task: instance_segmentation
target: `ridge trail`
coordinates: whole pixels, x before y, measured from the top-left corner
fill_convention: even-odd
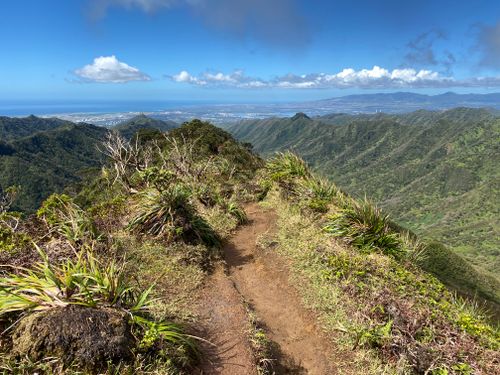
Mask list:
[[[258,250],[256,243],[259,236],[269,231],[275,231],[276,215],[271,211],[264,210],[258,204],[254,203],[244,207],[248,217],[248,224],[240,226],[223,249],[223,254],[228,267],[229,277],[233,282],[235,287],[245,302],[249,304],[263,326],[269,339],[275,344],[274,363],[274,370],[276,374],[296,374],[327,375],[336,373],[328,357],[329,346],[311,313],[303,307],[300,298],[293,287],[289,284],[287,267],[278,255],[268,252]],[[241,369],[239,373],[234,368],[232,374],[247,374],[248,369]]]
[[[245,208],[249,220],[248,224],[239,228],[224,248],[224,256],[229,268],[229,274],[237,289],[252,308],[264,326],[268,336],[278,347],[278,353],[274,353],[277,361],[275,368],[276,374],[298,374],[325,375],[334,373],[327,357],[328,345],[322,336],[322,332],[318,328],[314,317],[303,307],[300,299],[293,287],[288,283],[288,270],[282,259],[275,254],[268,252],[258,251],[256,244],[258,237],[266,232],[275,230],[276,216],[273,212],[264,210],[257,204],[249,204]]]

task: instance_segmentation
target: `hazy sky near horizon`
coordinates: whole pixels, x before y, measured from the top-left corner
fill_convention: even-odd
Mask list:
[[[493,0],[376,1],[298,0],[18,0],[0,2],[0,100],[175,100],[264,101],[305,100],[350,94],[395,91],[411,91],[423,93],[500,91],[500,2]]]

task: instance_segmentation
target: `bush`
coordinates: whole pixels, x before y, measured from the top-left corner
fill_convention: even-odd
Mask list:
[[[223,203],[223,207],[227,213],[237,219],[238,224],[243,224],[247,222],[248,220],[246,213],[242,207],[237,203],[233,201],[228,201],[230,202],[225,202]]]
[[[130,229],[138,233],[160,237],[168,241],[173,241],[181,239],[189,243],[196,242],[202,242],[210,246],[218,246],[220,241],[217,235],[206,222],[206,221],[197,214],[190,201],[191,193],[184,185],[176,184],[161,192],[154,190],[147,190],[142,193],[142,200],[140,204],[140,211],[138,215],[133,218],[129,225]]]
[[[44,201],[41,207],[37,212],[38,217],[45,221],[48,227],[74,244],[78,244],[83,243],[85,239],[90,239],[95,240],[100,238],[99,234],[91,218],[77,205],[73,202],[72,198],[64,194],[53,194]]]
[[[387,215],[383,214],[379,208],[366,199],[359,203],[353,202],[351,206],[340,210],[340,212],[330,216],[327,224],[324,229],[335,236],[345,238],[352,245],[364,251],[368,251],[379,250],[385,254],[400,258],[405,254],[405,250],[401,245],[400,234],[393,232],[390,228],[390,223]]]
[[[339,192],[335,185],[323,179],[317,178],[310,178],[303,182],[302,185],[304,192],[304,194],[307,198],[307,202],[306,200],[307,207],[314,211],[322,213],[326,213],[328,210],[328,205],[337,197]]]
[[[30,313],[44,311],[44,314],[35,314],[34,319],[50,324],[54,314],[60,319],[64,319],[64,311],[70,312],[72,308],[79,308],[74,313],[83,315],[104,314],[104,319],[112,319],[113,314],[128,317],[125,325],[119,327],[130,327],[129,337],[134,337],[135,346],[127,349],[132,353],[155,353],[154,358],[164,355],[174,348],[191,356],[198,354],[192,338],[184,334],[181,326],[168,322],[156,322],[149,318],[149,308],[153,300],[149,297],[152,287],[144,291],[140,291],[131,285],[125,277],[124,266],[119,266],[113,262],[107,265],[101,264],[89,251],[81,252],[74,261],[70,260],[59,265],[50,264],[46,254],[39,251],[43,260],[30,269],[19,269],[19,274],[11,274],[0,279],[0,318],[14,314],[14,318],[22,314],[21,324],[34,326],[28,330],[35,336],[37,327],[31,324]],[[58,351],[65,345],[65,340],[75,340],[70,330],[54,340],[47,348]],[[86,328],[79,326],[79,330],[90,335],[93,328],[85,323]],[[30,351],[35,350],[25,339],[19,348],[25,347]],[[42,353],[37,353],[37,360],[44,358]],[[92,348],[81,348],[80,352],[84,352]],[[66,323],[60,327],[69,327]],[[23,336],[29,332],[20,332]],[[60,308],[69,309],[61,312]],[[117,344],[110,342],[110,346]]]
[[[90,307],[118,307],[132,313],[136,313],[147,307],[149,290],[145,292],[139,293],[126,283],[122,269],[113,263],[103,267],[90,252],[80,253],[75,261],[71,260],[57,266],[51,265],[46,254],[40,251],[43,261],[38,263],[31,269],[20,269],[20,274],[12,274],[0,279],[0,315],[42,310],[74,304]]]
[[[32,246],[32,241],[30,237],[26,234],[18,230],[19,223],[21,218],[19,213],[11,212],[4,212],[0,214],[0,252],[5,252],[14,253],[22,249]]]
[[[268,161],[266,167],[272,180],[276,182],[288,182],[296,178],[301,178],[306,179],[312,176],[305,161],[295,154],[291,152],[286,152],[284,153],[278,153]]]
[[[160,191],[166,189],[174,181],[176,177],[174,173],[166,169],[155,167],[150,167],[138,173],[140,177],[147,187],[153,187]]]

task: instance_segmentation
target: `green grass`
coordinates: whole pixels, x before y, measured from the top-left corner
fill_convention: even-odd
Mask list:
[[[464,301],[448,292],[444,285],[430,275],[378,252],[364,253],[355,247],[350,248],[322,230],[322,221],[303,213],[297,204],[284,201],[277,192],[272,192],[264,204],[277,209],[279,230],[276,236],[260,239],[260,244],[266,248],[269,243],[275,244],[267,251],[276,251],[288,260],[291,268],[291,279],[302,295],[306,305],[317,312],[324,328],[344,355],[351,358],[351,365],[366,373],[391,373],[410,374],[414,371],[445,369],[450,373],[462,365],[494,374],[496,366],[491,358],[500,342],[499,332],[488,323],[484,313],[474,308],[470,301]],[[425,369],[419,370],[419,365],[407,353],[417,347],[435,359],[435,363],[427,362]],[[441,345],[439,337],[458,336],[460,345]]]
[[[64,194],[53,194],[45,200],[37,212],[37,216],[44,221],[50,230],[57,233],[65,238],[73,244],[80,244],[87,240],[98,240],[100,236],[93,221],[86,212],[75,203],[72,198]]]
[[[343,190],[356,197],[367,196],[390,214],[392,219],[420,235],[443,243],[475,265],[478,270],[485,270],[496,277],[500,271],[499,252],[500,244],[498,231],[500,214],[498,203],[500,172],[499,168],[500,120],[483,109],[458,108],[442,112],[418,111],[413,113],[396,115],[346,115],[313,119],[299,122],[291,118],[280,118],[246,121],[227,127],[237,138],[252,143],[257,151],[266,156],[271,156],[275,152],[293,150],[305,159],[314,169],[330,179]]]
[[[170,242],[181,239],[187,242],[201,242],[211,246],[220,246],[220,240],[218,236],[204,219],[199,216],[191,201],[191,191],[186,187],[180,184],[175,184],[162,191],[149,189],[142,192],[141,198],[137,204],[138,208],[138,212],[135,217],[131,220],[128,227],[133,231],[140,234],[150,235]]]
[[[49,262],[47,255],[40,251],[43,261],[38,263],[31,269],[20,269],[20,274],[11,274],[0,279],[0,316],[5,314],[37,311],[66,306],[72,304],[90,307],[119,307],[133,314],[138,313],[147,308],[147,304],[151,302],[148,298],[150,290],[139,292],[126,283],[122,268],[113,263],[103,266],[90,252],[80,253],[76,260],[69,260],[59,265],[54,265]]]
[[[468,368],[490,372],[497,367],[490,359],[492,353],[500,348],[499,330],[489,323],[489,318],[472,303],[455,296],[436,278],[422,270],[432,258],[428,245],[421,243],[414,234],[393,223],[383,211],[367,200],[360,201],[341,195],[342,199],[331,201],[326,213],[313,215],[302,209],[310,197],[297,188],[294,195],[286,194],[290,185],[301,186],[315,177],[309,174],[303,173],[288,180],[289,185],[276,181],[268,196],[268,205],[279,209],[278,238],[267,242],[279,243],[274,248],[290,260],[294,276],[307,304],[315,309],[323,319],[326,329],[343,333],[336,341],[339,346],[349,347],[364,358],[376,355],[383,361],[378,366],[386,365],[402,373],[432,373],[438,371],[454,372]],[[442,343],[440,337],[451,336],[460,336],[459,345]],[[415,352],[422,353],[423,359],[413,356]],[[269,163],[277,163],[275,157]]]
[[[112,308],[129,313],[132,332],[137,341],[137,348],[129,348],[135,355],[136,362],[142,355],[145,369],[149,366],[152,358],[155,362],[160,358],[165,362],[179,361],[181,357],[175,351],[184,352],[182,361],[189,361],[199,353],[192,337],[184,333],[184,329],[178,324],[162,320],[158,321],[152,318],[151,306],[156,303],[150,296],[153,286],[141,291],[128,280],[125,271],[125,265],[119,266],[113,261],[103,265],[90,251],[80,253],[75,260],[69,260],[61,264],[51,264],[47,256],[40,251],[43,261],[38,263],[31,269],[19,269],[17,273],[10,274],[0,279],[0,318],[22,317],[37,312],[74,305],[90,308]],[[3,354],[0,357],[1,367],[10,368],[13,372],[22,373],[28,370],[41,368],[56,369],[59,365],[56,358],[32,364],[27,357],[20,361]]]
[[[388,215],[384,214],[378,207],[371,202],[365,199],[364,201],[352,203],[350,207],[341,209],[338,213],[328,216],[327,223],[324,228],[327,232],[332,234],[337,237],[342,237],[347,239],[349,244],[358,248],[362,251],[371,252],[369,251],[377,250],[397,258],[402,258],[405,254],[405,249],[402,247],[399,235],[390,228]]]

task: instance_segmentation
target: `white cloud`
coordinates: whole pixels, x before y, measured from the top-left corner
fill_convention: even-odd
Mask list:
[[[80,78],[84,82],[111,83],[124,83],[132,81],[149,81],[151,78],[146,74],[142,72],[138,69],[118,60],[114,55],[110,56],[103,56],[95,58],[92,64],[88,64],[81,68],[74,71],[74,74]]]
[[[194,76],[184,70],[177,74],[170,77],[175,82],[187,83],[200,86],[221,87],[255,88],[267,86],[265,81],[245,76],[244,72],[241,70],[237,70],[229,74],[225,74],[221,72],[206,72],[198,76]]]
[[[373,89],[410,88],[436,88],[459,87],[500,87],[500,77],[479,77],[460,80],[450,76],[443,76],[437,72],[429,70],[417,70],[409,68],[389,70],[378,66],[369,69],[355,70],[351,68],[347,68],[335,74],[316,73],[301,75],[289,74],[268,80],[247,76],[240,70],[227,75],[221,72],[211,73],[204,73],[194,76],[185,71],[171,77],[172,81],[188,83],[194,85],[208,87],[241,88],[269,88],[302,89],[352,88]]]

